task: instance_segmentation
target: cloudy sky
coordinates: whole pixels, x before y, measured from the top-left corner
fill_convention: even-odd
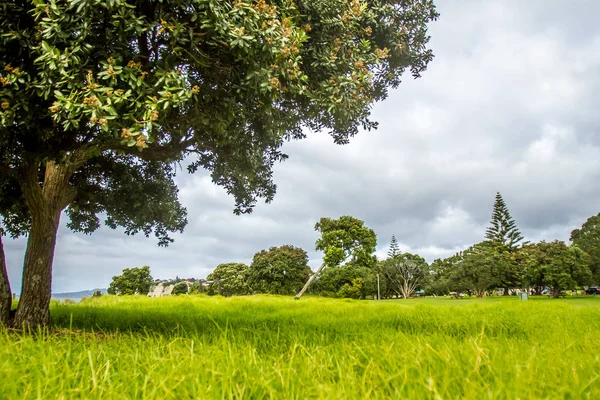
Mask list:
[[[490,218],[495,193],[500,190],[518,226],[529,241],[567,239],[571,231],[600,210],[600,117],[598,95],[600,91],[600,28],[596,21],[600,8],[598,1],[523,0],[436,0],[442,18],[431,26],[431,45],[436,57],[420,80],[407,80],[372,112],[381,128],[357,136],[349,145],[335,146],[329,136],[316,134],[305,140],[287,144],[284,148],[291,158],[276,167],[277,196],[271,204],[260,203],[253,214],[239,217],[232,214],[233,201],[203,173],[179,177],[182,201],[189,211],[189,226],[168,249],[157,248],[155,238],[129,237],[104,227],[91,236],[69,233],[63,219],[55,254],[53,290],[59,292],[105,287],[124,268],[150,264],[154,278],[205,277],[219,262],[250,262],[256,250],[290,243],[308,250],[314,270],[320,263],[321,254],[314,251],[314,223],[321,217],[356,216],[379,235],[378,254],[385,255],[392,233],[398,238],[403,251],[417,252],[429,261],[447,256],[481,240]],[[19,290],[25,239],[5,243],[13,292]]]

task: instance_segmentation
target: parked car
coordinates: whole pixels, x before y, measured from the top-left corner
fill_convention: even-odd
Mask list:
[[[586,288],[585,292],[587,295],[591,295],[600,294],[600,287],[592,287],[587,289]]]

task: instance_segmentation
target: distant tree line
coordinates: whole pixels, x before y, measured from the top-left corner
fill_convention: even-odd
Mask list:
[[[305,250],[289,245],[285,245],[278,247],[272,247],[267,250],[261,250],[255,254],[250,265],[239,263],[227,263],[218,265],[212,273],[208,275],[207,280],[211,282],[207,290],[208,295],[220,293],[225,296],[242,295],[261,293],[287,295],[292,295],[299,291],[309,277],[312,272],[308,264],[308,256]]]
[[[364,222],[351,216],[343,216],[337,219],[321,218],[314,227],[320,234],[314,249],[324,252],[322,264],[314,274],[308,265],[307,251],[289,244],[262,250],[255,254],[250,265],[232,262],[220,264],[208,275],[205,288],[200,280],[176,278],[167,282],[174,285],[173,294],[198,293],[205,292],[210,295],[234,296],[261,293],[288,295],[307,292],[314,295],[360,299],[407,298],[416,295],[445,295],[451,292],[465,292],[480,298],[499,289],[507,296],[511,289],[526,289],[540,295],[545,290],[557,298],[563,290],[600,283],[600,214],[592,217],[579,229],[572,231],[570,244],[559,241],[532,243],[525,241],[501,195],[496,193],[490,225],[486,230],[484,240],[444,259],[437,259],[429,265],[421,255],[401,251],[398,241],[393,234],[386,259],[378,260],[376,256],[377,237],[374,231],[365,226]],[[114,277],[109,290],[111,294],[147,293],[152,281],[148,266],[140,268],[125,269],[122,276]]]
[[[541,294],[546,288],[553,297],[559,297],[563,290],[595,284],[599,283],[598,266],[598,253],[595,246],[600,243],[600,231],[595,224],[599,217],[592,217],[594,222],[584,224],[581,230],[577,229],[571,235],[571,244],[556,240],[551,242],[542,241],[538,243],[523,242],[523,236],[517,227],[501,195],[497,193],[490,227],[486,231],[485,240],[445,259],[437,259],[431,265],[425,289],[428,294],[444,294],[450,291],[463,291],[482,297],[497,288],[502,288],[505,295],[509,293],[509,289],[527,289],[536,294]]]

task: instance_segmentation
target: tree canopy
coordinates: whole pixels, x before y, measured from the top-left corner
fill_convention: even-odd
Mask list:
[[[497,242],[489,241],[484,241],[468,248],[464,251],[459,253],[452,258],[453,266],[448,272],[449,282],[453,290],[472,290],[477,297],[482,297],[487,290],[499,285],[502,279],[503,272],[506,268],[507,259],[506,254]]]
[[[210,283],[209,290],[211,293],[218,292],[223,296],[244,295],[250,293],[249,278],[250,269],[249,269],[248,265],[241,263],[226,263],[222,264],[219,264],[212,273],[207,276],[207,280],[215,282]]]
[[[552,242],[542,242],[526,246],[524,249],[525,276],[528,283],[532,286],[538,288],[549,287],[554,297],[559,297],[561,290],[572,289],[579,285],[584,285],[589,284],[592,278],[590,267],[592,260],[590,256],[575,245],[571,246],[567,246],[564,242],[556,240]]]
[[[165,0],[160,2],[149,0],[13,0],[0,3],[0,187],[2,231],[17,236],[27,230],[29,237],[16,325],[47,325],[54,249],[61,211],[67,209],[70,229],[90,233],[99,228],[101,215],[109,227],[124,226],[127,233],[155,234],[164,246],[170,241],[168,232],[181,231],[186,224],[185,209],[178,203],[174,164],[187,157],[189,171],[208,169],[213,180],[235,198],[235,213],[250,212],[258,199],[272,200],[276,187],[272,177],[272,165],[288,157],[279,150],[284,141],[303,138],[308,130],[328,132],[336,143],[344,144],[362,128],[371,129],[377,124],[369,118],[371,104],[387,97],[388,89],[398,86],[405,70],[418,78],[433,58],[428,42],[427,25],[438,16],[431,0],[390,1],[302,0],[296,2],[275,0]]]
[[[272,247],[268,250],[262,250],[254,255],[252,262],[250,266],[249,278],[251,286],[254,291],[259,293],[282,294],[293,294],[297,292],[307,280],[312,272],[308,264],[308,255],[303,249],[289,245],[277,247]]]
[[[153,281],[152,277],[150,274],[150,266],[144,266],[137,268],[127,268],[123,270],[121,275],[113,276],[112,281],[108,289],[108,294],[119,295],[128,295],[139,294],[146,295],[149,293],[150,287]]]
[[[593,283],[596,284],[600,283],[600,213],[587,219],[580,229],[576,229],[572,231],[570,238],[571,241],[590,256],[592,261],[591,268],[593,276]]]
[[[383,271],[387,284],[387,288],[395,294],[404,298],[409,298],[423,283],[425,277],[428,272],[428,264],[423,258],[416,254],[402,253],[389,258],[383,262]]]
[[[337,219],[325,218],[321,218],[314,228],[321,233],[321,237],[316,241],[316,250],[324,251],[324,263],[328,266],[334,267],[350,261],[358,265],[372,267],[376,260],[374,255],[377,242],[377,238],[375,232],[371,229],[365,226],[363,221],[351,216],[343,216]]]
[[[187,283],[185,282],[178,282],[180,283],[176,283],[173,288],[171,294],[174,295],[188,294],[189,289]]]
[[[372,271],[376,263],[375,251],[378,238],[373,230],[365,226],[363,221],[351,216],[342,216],[337,219],[327,218],[321,218],[314,228],[322,234],[316,241],[316,249],[324,252],[323,262],[321,266],[306,284],[296,298],[302,295],[314,278],[318,278],[316,288],[321,294],[343,297],[365,297],[374,288]]]

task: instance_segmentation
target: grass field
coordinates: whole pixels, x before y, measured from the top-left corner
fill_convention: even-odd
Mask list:
[[[211,298],[190,296],[159,298],[105,296],[70,305],[54,304],[52,309],[53,333],[29,336],[0,331],[0,399],[141,398],[174,399],[198,398],[291,399],[315,398],[342,399],[590,399],[600,397],[600,299],[590,298],[519,300],[513,297],[476,300],[429,299],[401,301],[359,301],[306,298],[296,302],[286,297]]]

